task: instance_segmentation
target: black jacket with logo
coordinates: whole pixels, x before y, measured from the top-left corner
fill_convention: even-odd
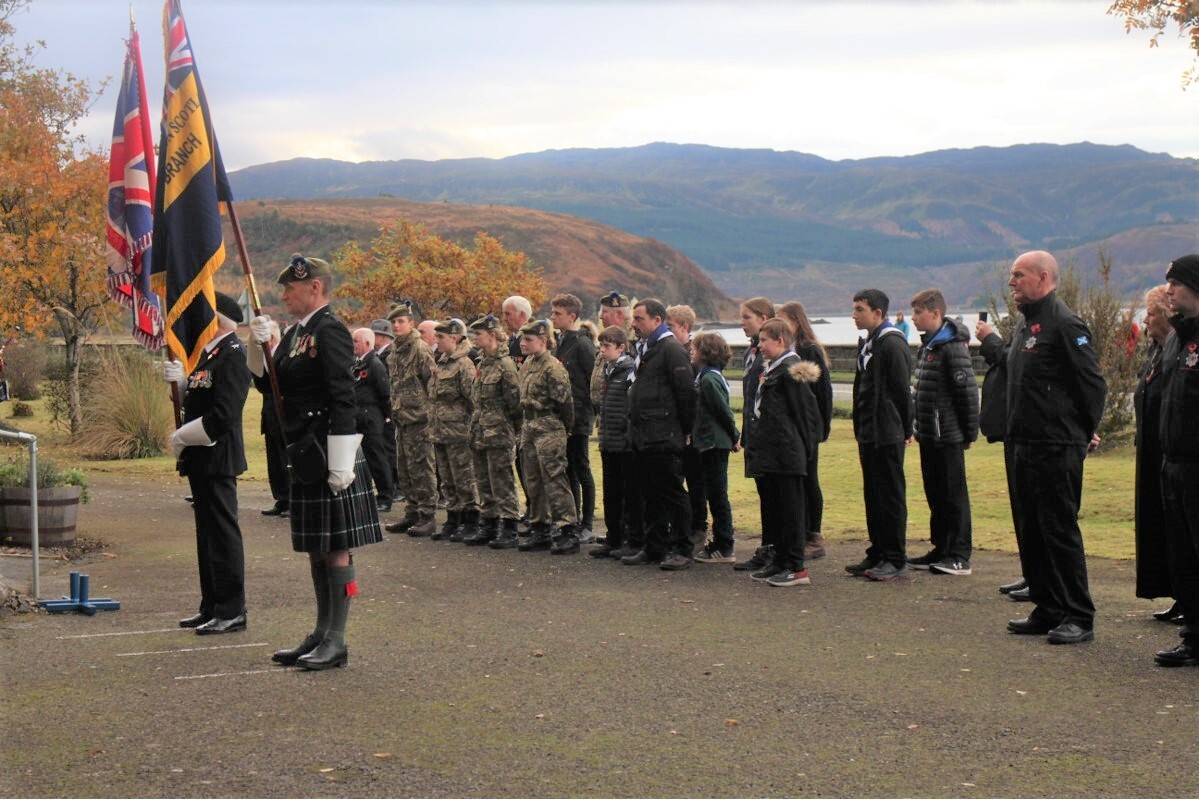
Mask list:
[[[1163,383],[1160,413],[1160,434],[1163,456],[1169,461],[1199,461],[1199,425],[1195,424],[1199,412],[1199,316],[1184,318],[1177,316],[1170,321],[1175,330],[1167,339],[1161,361]]]
[[[979,420],[979,394],[968,345],[970,334],[963,324],[947,318],[940,330],[925,334],[915,362],[915,378],[916,437],[918,441],[935,444],[959,444],[972,443],[977,439]]]
[[[1100,371],[1089,328],[1053,291],[1040,300],[1019,306],[1024,317],[1018,321],[1008,348],[1007,375],[1007,441],[1028,444],[1087,445],[1098,428],[1105,405],[1107,385]]]
[[[200,418],[205,432],[215,443],[211,446],[191,446],[184,449],[179,461],[180,475],[237,476],[246,470],[242,423],[242,414],[251,381],[245,347],[235,334],[230,333],[211,352],[205,351],[187,380],[186,390],[182,400],[184,423]]]

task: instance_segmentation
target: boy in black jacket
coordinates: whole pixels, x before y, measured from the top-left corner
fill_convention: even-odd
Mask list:
[[[925,289],[912,298],[912,322],[922,334],[922,346],[917,355],[915,373],[916,438],[919,443],[923,484],[930,511],[930,537],[933,547],[926,555],[908,560],[910,566],[940,574],[967,575],[971,574],[972,532],[971,513],[963,452],[977,439],[979,414],[978,388],[967,343],[971,335],[963,324],[945,317],[946,301],[938,289]]]
[[[633,359],[626,353],[627,335],[621,327],[609,326],[599,335],[599,353],[603,364],[599,391],[600,401],[597,410],[603,489],[603,512],[607,533],[603,544],[589,552],[590,556],[619,558],[635,555],[643,545],[639,508],[640,495],[636,482],[636,473],[629,433],[628,406],[628,392],[633,376]]]
[[[863,475],[866,520],[870,544],[863,562],[845,567],[848,572],[878,581],[891,581],[906,575],[906,482],[903,467],[905,445],[912,438],[914,409],[910,385],[912,357],[904,335],[886,319],[890,299],[879,289],[864,289],[853,297],[853,318],[858,327],[868,334],[860,342],[853,390],[853,423]]]

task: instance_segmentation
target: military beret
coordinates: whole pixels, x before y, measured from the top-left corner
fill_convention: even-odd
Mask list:
[[[520,330],[521,335],[539,336],[549,339],[552,335],[553,326],[550,321],[545,319],[539,320],[532,320],[523,326]]]
[[[320,278],[326,278],[332,276],[332,269],[328,262],[318,258],[305,257],[300,254],[293,254],[289,264],[279,275],[277,281],[280,285]]]
[[[243,322],[243,313],[238,301],[230,296],[220,292],[216,292],[216,311],[220,314],[239,324]]]
[[[492,333],[498,333],[503,330],[502,323],[493,314],[488,314],[471,323],[469,327],[470,331],[486,331]]]
[[[462,320],[455,318],[449,318],[437,324],[434,329],[436,333],[452,335],[465,336],[467,332],[465,324]]]
[[[615,290],[601,299],[600,303],[601,307],[616,308],[629,308],[629,299]]]
[[[1194,292],[1199,293],[1199,255],[1191,254],[1176,259],[1171,263],[1166,275],[1167,281],[1172,279],[1186,286]]]
[[[387,319],[375,319],[370,324],[370,330],[374,333],[387,336],[394,339],[394,334],[393,327]]]
[[[419,311],[415,302],[409,299],[404,299],[396,303],[390,310],[387,316],[387,320],[391,321],[401,317],[405,317],[414,318],[419,316]]]

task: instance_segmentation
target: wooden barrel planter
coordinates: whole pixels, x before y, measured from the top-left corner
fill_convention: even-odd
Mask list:
[[[76,538],[76,527],[82,487],[76,486],[38,489],[38,513],[39,547],[72,545]],[[0,487],[0,538],[17,545],[31,546],[31,490],[25,487]]]

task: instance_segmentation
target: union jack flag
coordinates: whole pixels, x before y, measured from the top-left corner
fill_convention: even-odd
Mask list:
[[[110,159],[107,205],[107,235],[108,291],[112,298],[123,306],[132,310],[134,339],[147,348],[159,349],[163,342],[163,321],[158,298],[150,289],[150,271],[155,177],[153,144],[142,67],[139,36],[131,21],[121,86],[117,102]]]

